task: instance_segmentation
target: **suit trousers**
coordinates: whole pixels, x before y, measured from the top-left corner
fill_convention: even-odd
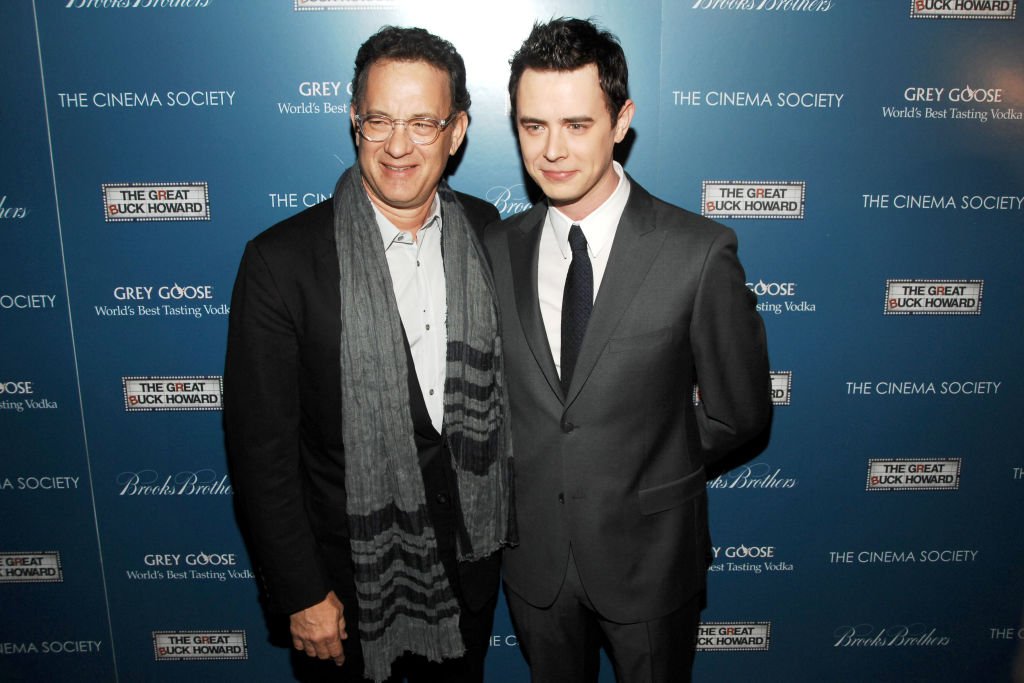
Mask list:
[[[697,634],[704,594],[700,592],[673,613],[649,621],[626,624],[615,623],[602,618],[588,598],[570,548],[565,578],[554,604],[542,608],[529,604],[506,586],[506,597],[520,647],[529,665],[532,683],[597,683],[601,647],[605,647],[613,666],[618,683],[685,683],[690,681]]]

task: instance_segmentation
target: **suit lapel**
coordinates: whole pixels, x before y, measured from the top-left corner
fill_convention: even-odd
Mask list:
[[[517,312],[527,342],[538,366],[551,388],[561,398],[562,391],[540,312],[537,282],[539,246],[547,209],[546,203],[538,203],[523,219],[517,229],[508,232],[508,242]]]
[[[593,370],[609,338],[634,298],[665,238],[664,232],[656,229],[651,196],[631,178],[630,196],[619,222],[609,256],[609,260],[602,280],[573,375],[566,402],[571,402],[577,395]]]

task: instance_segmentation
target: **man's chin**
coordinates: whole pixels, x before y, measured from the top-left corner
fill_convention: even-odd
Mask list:
[[[387,188],[377,188],[379,191],[371,193],[372,198],[376,204],[381,205],[400,210],[417,208],[427,201],[414,192],[401,190],[387,191]]]
[[[544,191],[550,205],[556,207],[562,207],[574,204],[580,199],[575,194],[547,192],[542,186],[542,191]]]

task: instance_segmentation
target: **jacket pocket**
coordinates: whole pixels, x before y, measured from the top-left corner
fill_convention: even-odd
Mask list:
[[[637,335],[609,338],[607,348],[610,353],[614,353],[634,351],[648,351],[666,346],[672,341],[675,331],[675,327],[666,327],[661,329]]]
[[[638,491],[641,514],[650,515],[677,507],[705,492],[706,488],[706,480],[704,468],[703,467],[683,478]]]

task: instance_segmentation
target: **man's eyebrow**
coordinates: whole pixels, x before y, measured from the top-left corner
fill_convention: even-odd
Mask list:
[[[378,109],[368,109],[364,117],[375,116],[383,116],[395,120],[402,120],[389,113]],[[408,117],[410,119],[424,118],[442,120],[432,113],[425,112],[423,113],[415,113]]]
[[[583,115],[579,116],[565,117],[559,119],[559,123],[566,124],[592,123],[596,120],[590,116]],[[523,116],[518,119],[519,124],[523,125],[534,124],[540,124],[545,125],[548,123],[546,120],[532,117]]]

